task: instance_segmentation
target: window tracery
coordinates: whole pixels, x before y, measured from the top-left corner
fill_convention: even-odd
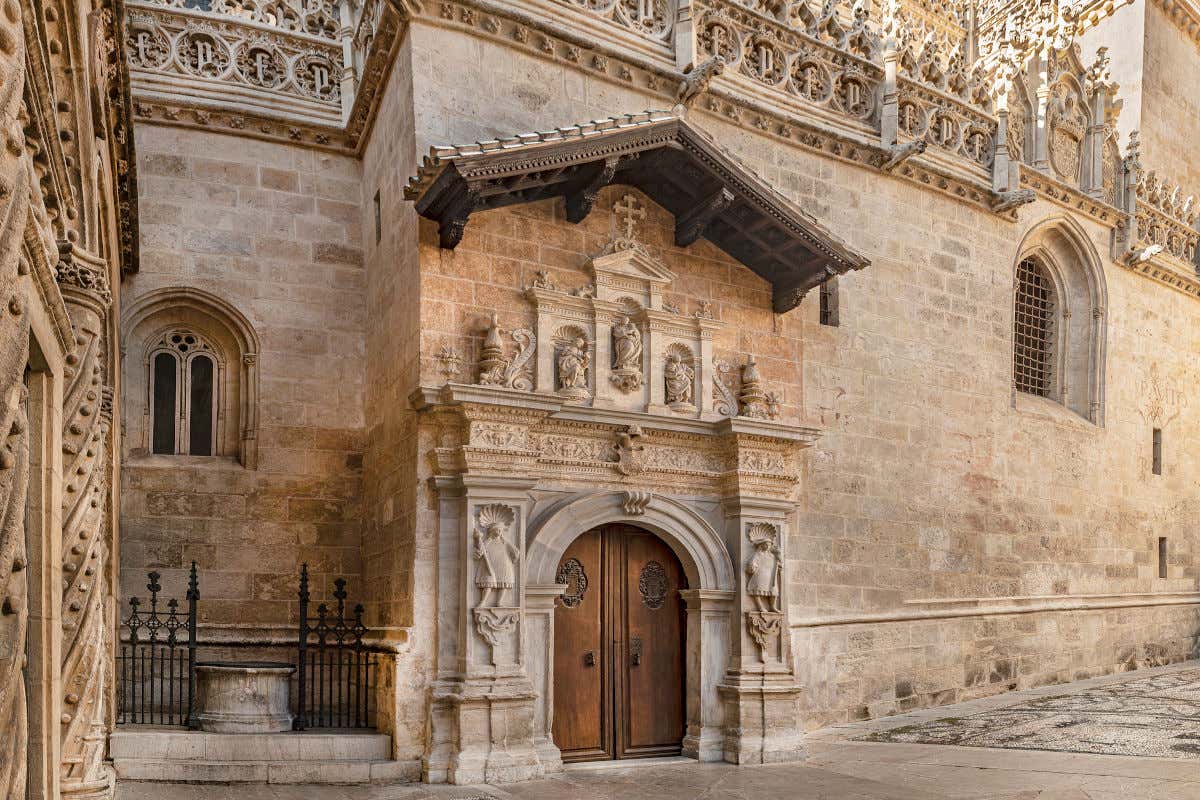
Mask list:
[[[151,452],[156,454],[209,456],[217,454],[220,389],[223,383],[224,360],[204,337],[190,330],[181,328],[168,331],[155,342],[147,360],[151,440]]]

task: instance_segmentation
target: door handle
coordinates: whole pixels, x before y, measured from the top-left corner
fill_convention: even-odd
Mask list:
[[[643,649],[643,644],[640,636],[635,635],[631,639],[630,645],[631,661],[633,666],[640,666]]]
[[[595,666],[596,660],[594,651],[589,650],[584,653],[584,665],[590,667]]]

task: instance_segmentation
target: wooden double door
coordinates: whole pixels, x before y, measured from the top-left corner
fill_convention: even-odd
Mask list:
[[[554,693],[553,738],[565,762],[679,755],[684,731],[684,677],[685,605],[678,591],[688,588],[682,566],[668,545],[652,534],[629,525],[612,525],[586,532],[573,542],[561,558],[557,580],[569,587],[556,604],[554,623]]]

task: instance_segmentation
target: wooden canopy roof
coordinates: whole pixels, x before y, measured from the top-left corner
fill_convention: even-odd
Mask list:
[[[475,212],[562,196],[566,199],[567,218],[577,223],[587,216],[599,190],[610,183],[636,187],[676,217],[675,244],[685,247],[702,236],[773,284],[773,309],[781,314],[797,306],[807,291],[835,275],[867,266],[868,260],[855,253],[686,119],[670,112],[645,112],[565,128],[454,147],[434,147],[404,193],[421,215],[438,222],[441,247],[452,249],[459,243],[469,216]]]

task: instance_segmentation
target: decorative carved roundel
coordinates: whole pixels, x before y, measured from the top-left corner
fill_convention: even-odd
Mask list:
[[[653,560],[646,563],[641,570],[638,587],[644,605],[652,609],[656,610],[662,607],[666,598],[668,587],[668,582],[665,568],[658,562]]]
[[[560,564],[555,579],[558,584],[567,584],[568,588],[561,598],[563,606],[570,608],[576,608],[581,604],[589,584],[586,574],[580,561],[575,558],[570,558]]]

